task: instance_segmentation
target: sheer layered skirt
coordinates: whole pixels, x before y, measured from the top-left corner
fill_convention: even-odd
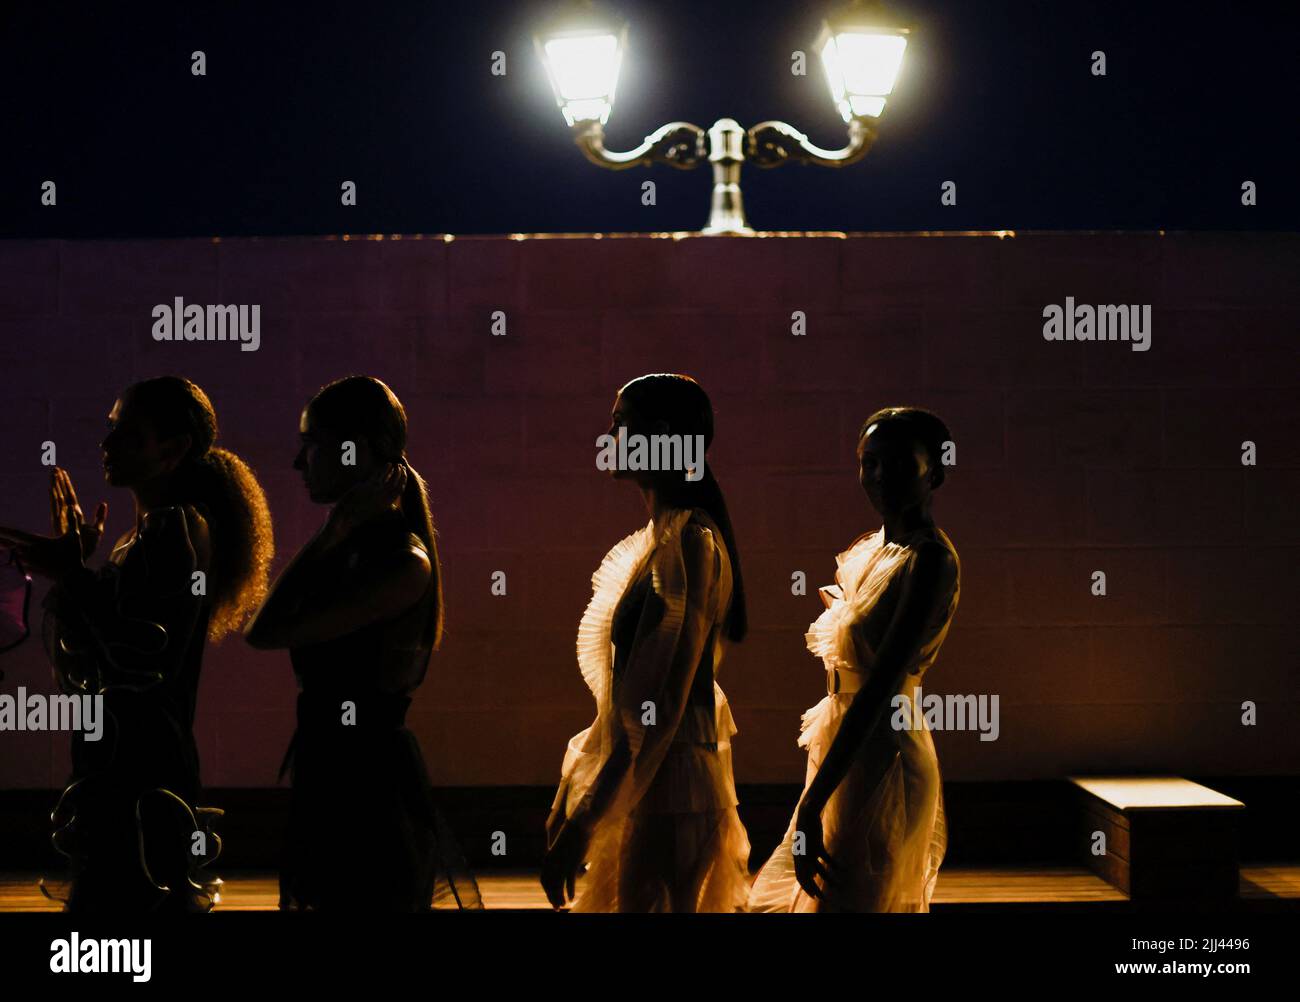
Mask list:
[[[579,882],[573,912],[732,912],[743,910],[749,888],[749,840],[738,813],[732,766],[731,737],[737,732],[726,699],[717,687],[717,743],[674,740],[645,794],[634,810],[616,822],[599,826],[588,850],[588,872]],[[583,773],[583,733],[574,737],[565,769],[570,776]]]
[[[838,865],[837,878],[823,901],[810,897],[796,882],[794,866],[797,822],[792,818],[782,842],[760,872],[748,897],[748,911],[770,912],[843,911],[862,912],[927,912],[946,848],[947,834],[940,774],[932,737],[918,714],[911,729],[894,730],[887,724],[865,744],[843,781],[829,799],[822,815],[824,844]],[[800,745],[808,750],[805,792],[819,768],[852,701],[853,693],[829,695],[804,714]],[[919,676],[908,676],[907,694],[911,697]]]

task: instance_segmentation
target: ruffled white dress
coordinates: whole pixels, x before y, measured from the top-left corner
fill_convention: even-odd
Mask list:
[[[577,662],[598,706],[595,722],[568,742],[556,804],[569,818],[588,800],[595,779],[617,745],[626,744],[632,762],[591,837],[586,875],[579,881],[574,912],[702,911],[742,911],[747,897],[749,842],[738,815],[731,757],[731,737],[737,732],[725,695],[715,679],[724,648],[724,622],[732,594],[731,564],[721,532],[704,510],[672,510],[612,547],[593,576],[593,595],[578,629]]]
[[[840,877],[825,900],[812,899],[797,883],[794,867],[795,817],[775,852],[761,870],[751,890],[746,908],[760,912],[848,911],[857,912],[928,912],[947,839],[940,775],[933,741],[920,713],[909,713],[911,728],[899,729],[889,725],[897,713],[891,704],[881,727],[866,742],[822,812],[824,842],[830,855],[841,865]],[[868,655],[880,645],[896,609],[904,577],[900,572],[921,539],[938,540],[958,558],[950,539],[939,529],[922,529],[894,543],[886,543],[882,527],[837,555],[836,585],[821,590],[827,607],[806,633],[807,648],[823,662],[830,693],[803,715],[799,745],[808,751],[805,791],[814,778],[857,691],[865,687],[873,665],[860,664],[851,633],[858,629]],[[940,603],[897,691],[913,700],[923,675],[935,660],[957,606],[960,578],[959,561],[945,602]]]

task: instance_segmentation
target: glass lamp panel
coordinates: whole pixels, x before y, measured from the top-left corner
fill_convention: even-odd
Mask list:
[[[592,34],[552,38],[544,43],[547,63],[556,96],[562,103],[601,101],[611,105],[616,87],[621,54],[618,37],[612,34]]]
[[[612,107],[609,102],[602,99],[585,99],[564,102],[561,109],[567,124],[572,126],[579,122],[588,121],[597,121],[603,125],[607,122]]]
[[[901,35],[858,30],[833,33],[824,43],[821,54],[833,100],[842,117],[847,121],[854,117],[878,117],[884,110],[886,97],[891,94],[899,73],[907,39]]]
[[[852,117],[878,117],[882,114],[887,100],[882,97],[853,95],[848,102]]]
[[[899,72],[907,40],[898,34],[875,34],[860,32],[844,32],[836,37],[838,56],[847,92],[851,94],[865,96],[886,96],[891,94]]]
[[[845,98],[845,83],[838,61],[836,38],[832,36],[825,41],[821,51],[821,57],[826,73],[832,99],[838,106]]]

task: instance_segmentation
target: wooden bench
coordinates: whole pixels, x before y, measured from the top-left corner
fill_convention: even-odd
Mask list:
[[[1135,901],[1168,900],[1220,901],[1237,898],[1239,883],[1237,829],[1245,804],[1193,781],[1171,776],[1068,777],[1077,792],[1081,811],[1077,843],[1084,863]],[[1104,835],[1104,855],[1096,850],[1103,844],[1097,832]]]

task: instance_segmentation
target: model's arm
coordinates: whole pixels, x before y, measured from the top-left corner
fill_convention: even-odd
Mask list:
[[[924,639],[925,627],[946,597],[955,569],[950,552],[938,542],[927,542],[919,547],[906,570],[898,607],[872,662],[872,673],[867,685],[856,694],[816,775],[805,794],[800,810],[819,813],[843,779],[864,742],[884,738],[881,728],[892,698],[901,683],[907,665],[912,662]],[[855,635],[855,648],[865,642]]]
[[[721,564],[718,542],[709,528],[688,524],[683,528],[680,543],[657,568],[655,588],[646,601],[626,664],[612,696],[616,718],[614,750],[600,770],[586,801],[572,820],[590,829],[613,810],[621,815],[631,810],[647,791],[679,727],[704,648],[714,624],[717,582]]]
[[[253,647],[265,649],[294,647],[336,639],[367,625],[396,617],[419,601],[431,581],[431,562],[423,549],[413,546],[396,547],[367,559],[354,571],[327,584],[319,577],[323,558],[338,542],[337,529],[328,524],[300,551],[274,584],[264,604],[245,630],[245,638]]]
[[[79,564],[62,573],[45,599],[47,648],[61,685],[67,690],[90,682],[89,667],[96,666],[100,672],[99,685],[146,685],[177,670],[201,615],[203,603],[210,590],[205,577],[209,568],[211,547],[207,523],[195,508],[178,506],[151,512],[143,519],[126,560],[97,574]]]
[[[368,520],[393,510],[405,487],[407,475],[402,464],[387,464],[351,490],[333,507],[325,524],[278,577],[264,604],[243,632],[250,645],[262,649],[294,647],[331,640],[375,622],[389,620],[410,608],[424,595],[433,573],[430,558],[421,546],[401,545],[377,554],[366,554],[359,566],[344,577],[331,581],[322,581],[321,572],[325,556]]]
[[[242,631],[249,645],[259,648],[269,648],[283,645],[274,642],[284,625],[295,620],[311,589],[313,582],[318,582],[318,575],[324,555],[340,540],[341,533],[332,516],[293,558],[272,584],[262,605]]]
[[[558,909],[574,892],[576,879],[597,823],[629,812],[647,791],[679,726],[700,658],[713,626],[720,561],[718,545],[709,529],[688,525],[683,528],[680,546],[674,547],[657,560],[654,573],[655,589],[646,601],[625,667],[612,695],[613,746],[582,801],[562,824],[548,824],[548,836],[555,831],[540,875],[549,900]],[[641,723],[650,710],[653,706],[654,724]]]

